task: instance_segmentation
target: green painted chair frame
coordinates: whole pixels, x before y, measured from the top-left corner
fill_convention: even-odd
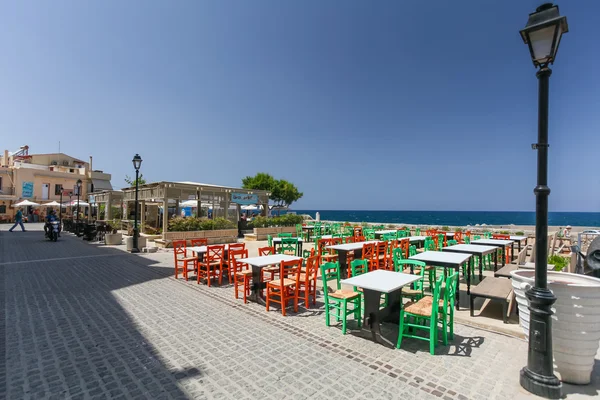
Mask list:
[[[320,266],[323,288],[326,326],[330,326],[330,312],[333,308],[337,322],[342,321],[342,332],[345,336],[347,329],[347,316],[353,314],[355,319],[360,323],[362,316],[361,305],[362,293],[356,292],[356,296],[349,298],[344,298],[332,297],[328,290],[330,281],[335,279],[336,291],[341,290],[340,275],[340,267],[338,262],[325,263]],[[353,305],[352,309],[347,308],[349,304]]]

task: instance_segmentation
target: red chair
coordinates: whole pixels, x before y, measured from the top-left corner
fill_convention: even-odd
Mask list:
[[[375,244],[373,243],[365,243],[364,245],[363,243],[362,254],[362,258],[363,260],[367,260],[369,264],[369,271],[375,270],[377,266],[376,253]],[[350,274],[347,276],[351,276],[351,271],[350,264],[347,265],[349,265],[348,269]]]
[[[375,246],[375,269],[386,269],[387,265],[388,243],[387,241],[379,241]]]
[[[304,299],[305,308],[309,308],[310,297],[312,297],[312,302],[314,306],[316,302],[317,272],[319,268],[318,260],[317,256],[312,255],[312,256],[307,258],[305,267],[302,267],[300,273],[300,277],[298,285],[298,296],[302,296]]]
[[[204,277],[207,279],[207,284],[210,288],[211,280],[216,276],[217,272],[216,268],[219,267],[219,284],[222,284],[223,268],[227,269],[224,256],[225,246],[223,245],[216,245],[212,246],[207,246],[207,251],[203,261],[197,261],[198,266],[197,283],[200,283],[201,278]]]
[[[243,293],[243,299],[244,303],[247,303],[247,298],[250,294],[250,283],[252,276],[252,271],[248,264],[240,262],[239,259],[248,257],[248,250],[229,250],[229,256],[230,270],[233,277],[235,299],[238,299],[239,288],[242,287]]]
[[[207,246],[208,244],[208,239],[202,238],[200,239],[191,239],[191,246]]]
[[[267,282],[266,305],[266,311],[269,311],[271,302],[278,303],[281,305],[282,315],[286,317],[286,309],[289,301],[293,301],[295,313],[298,309],[298,290],[300,274],[300,270],[302,265],[302,259],[285,262],[283,260],[280,265],[280,275],[279,279]]]
[[[197,271],[198,259],[197,257],[187,257],[186,240],[179,240],[177,241],[173,241],[174,254],[175,268],[175,278],[178,279],[179,270],[181,267],[184,278],[188,281],[188,271]],[[192,264],[192,268],[190,270],[189,264]]]
[[[265,282],[265,274],[270,274],[270,278],[268,280],[275,280],[275,275],[279,273],[279,265],[265,267],[261,269],[261,279]],[[259,256],[263,256],[272,255],[276,254],[274,247],[263,247],[258,249]]]

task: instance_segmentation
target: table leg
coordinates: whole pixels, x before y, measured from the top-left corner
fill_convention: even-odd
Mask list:
[[[514,261],[515,256],[514,247],[514,243],[515,242],[511,243],[511,262]]]
[[[389,294],[388,301],[388,306],[380,311],[380,306],[381,292],[365,289],[363,292],[364,300],[364,318],[362,326],[363,331],[367,331],[373,341],[384,345],[391,348],[395,348],[395,343],[392,343],[381,335],[381,324],[383,320],[395,317],[396,321],[399,319],[400,299],[401,290],[398,290]]]
[[[460,288],[457,280],[456,297],[456,310],[459,310],[460,304],[460,297],[459,292],[460,294]],[[459,273],[460,267],[460,265],[457,265],[455,268],[456,273]],[[468,285],[469,291],[470,293],[470,282]]]
[[[479,281],[480,283],[483,279],[483,257],[484,257],[481,253],[479,256]]]
[[[504,252],[503,250],[504,257],[502,257],[502,267],[506,266],[505,265],[506,257],[505,258],[506,254],[506,248],[507,246],[506,245],[504,246],[503,247]]]
[[[496,249],[494,252],[494,272],[498,271],[497,270],[498,262],[498,252]]]
[[[470,295],[471,276],[472,272],[472,257],[467,263],[466,267],[467,277],[466,275],[467,289],[467,294]]]
[[[350,277],[350,273],[349,268],[347,261],[347,252],[345,251],[338,251],[338,261],[340,265],[340,273],[343,279]]]
[[[518,251],[520,254],[521,250],[521,240],[519,240],[518,243]]]
[[[262,300],[260,293],[266,287],[266,283],[261,280],[261,274],[262,268],[254,266],[252,266],[252,280],[251,293],[248,299],[255,302],[261,302]]]
[[[302,257],[303,251],[303,242],[299,241],[298,243],[297,250],[297,255],[298,257]]]

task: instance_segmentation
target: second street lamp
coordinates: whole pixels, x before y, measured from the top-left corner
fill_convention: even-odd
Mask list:
[[[535,284],[525,293],[529,301],[530,318],[527,366],[522,369],[520,375],[520,383],[523,388],[536,395],[557,400],[561,395],[561,383],[553,373],[552,331],[551,306],[557,299],[547,286],[548,228],[548,198],[550,190],[547,184],[548,166],[548,124],[549,78],[552,72],[548,66],[554,62],[562,34],[568,32],[566,17],[561,17],[557,6],[547,3],[537,8],[535,13],[530,14],[526,27],[520,33],[524,41],[528,46],[534,66],[539,69],[536,75],[539,81],[538,106],[538,143],[531,145],[537,152],[537,185],[534,190],[536,198],[535,267]]]
[[[76,183],[77,189],[77,201],[76,214],[77,212],[76,219],[76,226],[75,233],[76,231],[76,236],[79,236],[79,219],[80,195],[82,184],[82,180],[78,179]]]
[[[136,153],[132,161],[134,168],[136,172],[135,179],[135,203],[134,210],[135,208],[134,217],[133,240],[132,248],[131,252],[135,253],[139,252],[138,243],[139,230],[138,227],[138,211],[139,207],[138,202],[139,180],[139,171],[142,162],[142,158]]]

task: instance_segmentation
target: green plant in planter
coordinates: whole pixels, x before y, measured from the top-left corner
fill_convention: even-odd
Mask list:
[[[112,221],[108,221],[106,222],[107,226],[111,229],[111,233],[114,234],[116,234],[120,228],[121,226],[121,222],[119,221],[114,220]]]
[[[552,264],[555,265],[554,271],[561,271],[566,267],[568,266],[570,261],[568,258],[560,256],[561,255],[553,255],[549,257],[548,258],[548,264]]]
[[[501,232],[500,230],[500,234],[502,234],[506,235],[510,234],[510,232],[506,230],[502,230]]]
[[[518,231],[514,233],[516,234],[515,235],[523,236],[524,234],[524,232],[522,231]]]
[[[456,227],[458,228],[455,228],[454,232],[456,233],[458,232],[462,232],[462,228],[460,227]]]
[[[448,231],[450,230],[449,226],[444,226],[440,229],[443,231]]]

